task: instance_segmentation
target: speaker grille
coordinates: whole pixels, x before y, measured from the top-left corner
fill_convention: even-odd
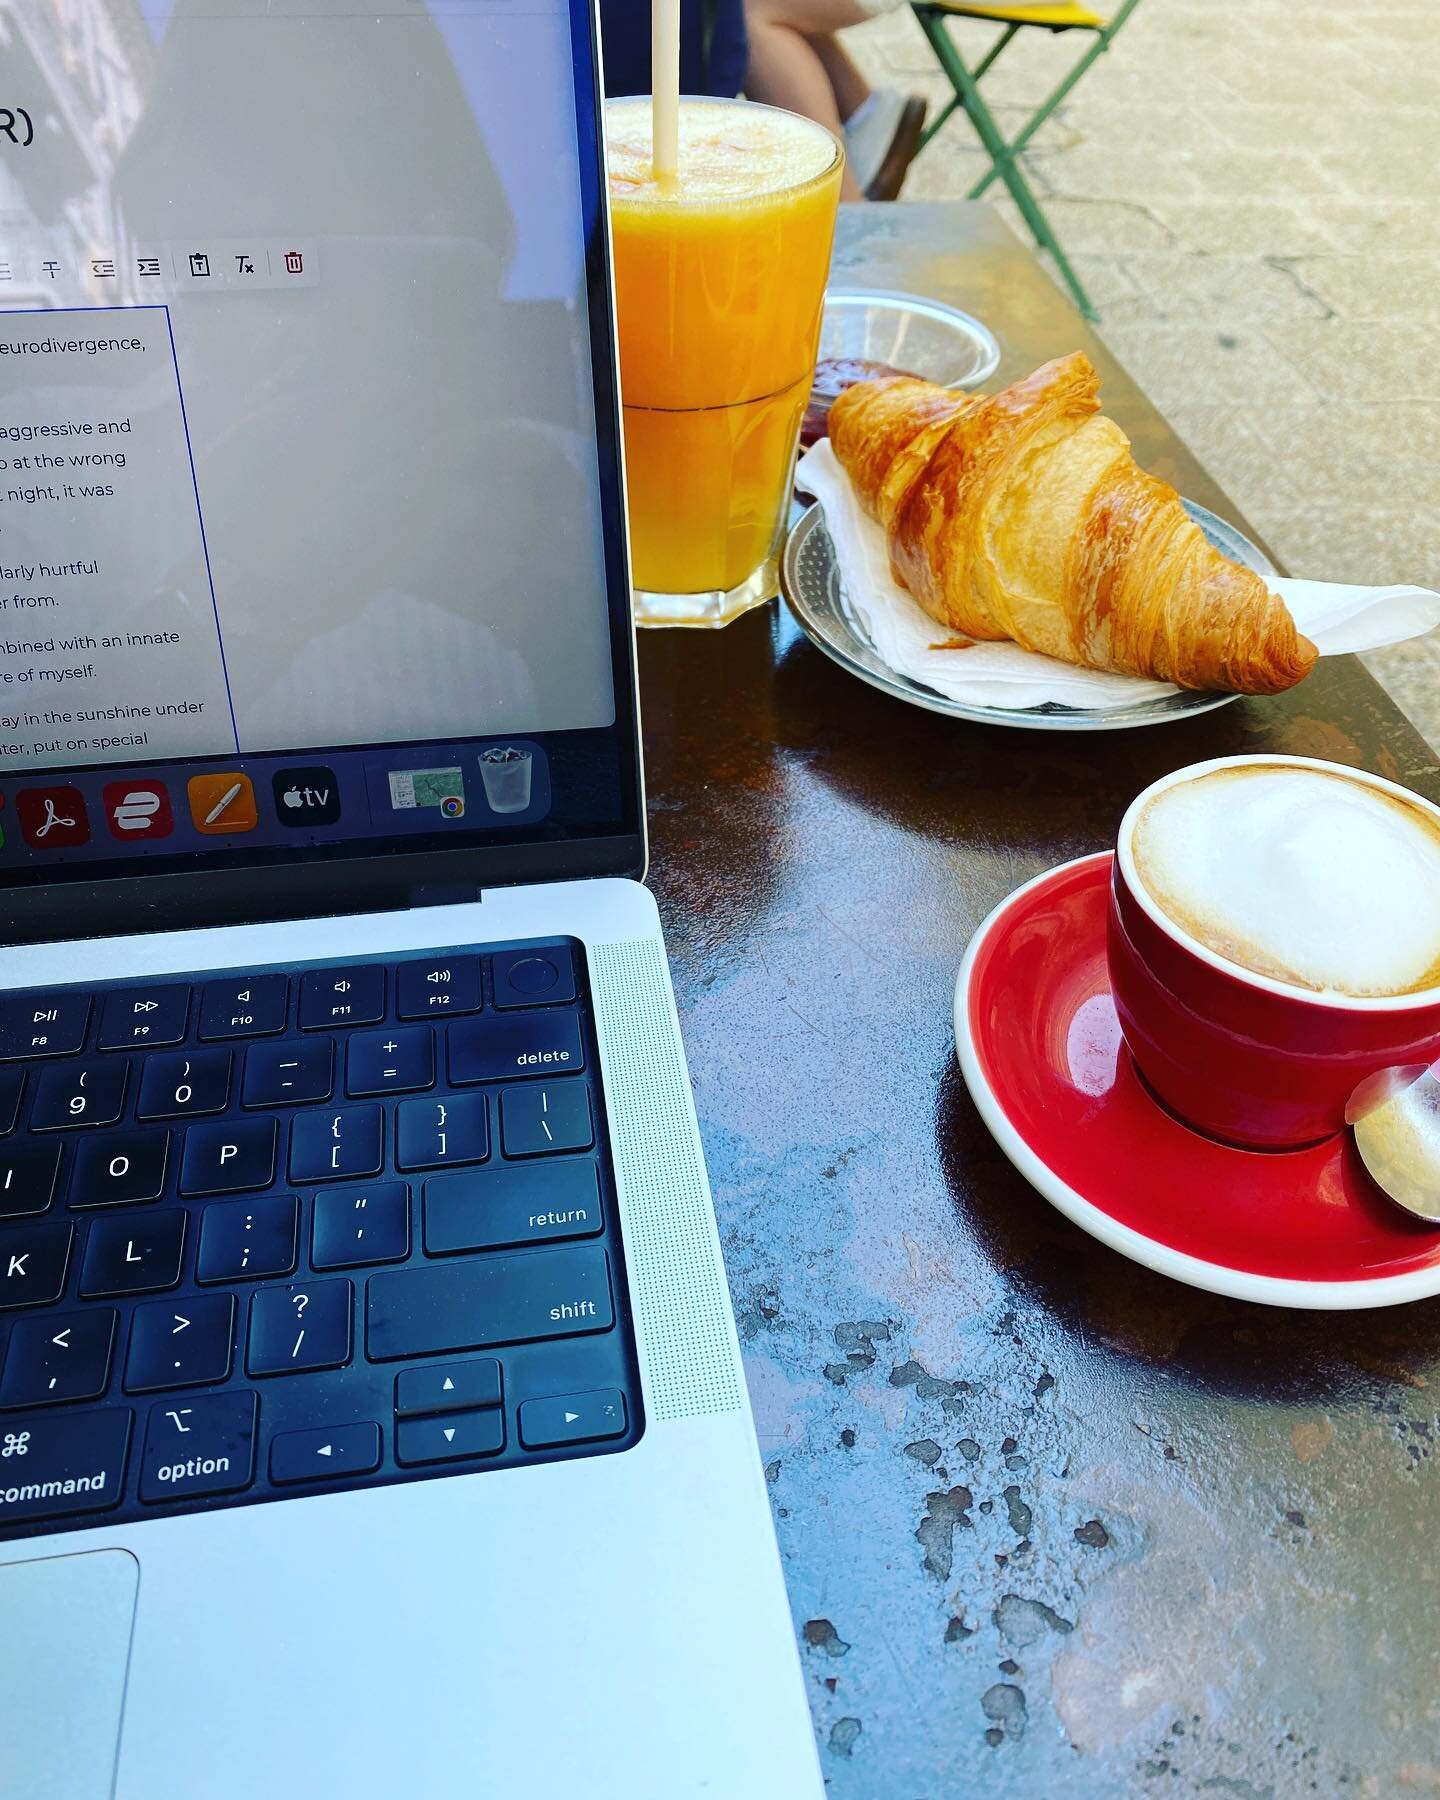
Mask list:
[[[725,1278],[715,1239],[710,1199],[695,1129],[683,1053],[671,1005],[668,969],[658,943],[645,939],[592,946],[590,956],[604,1066],[607,1105],[625,1211],[625,1248],[638,1309],[639,1341],[652,1415],[667,1419],[736,1410],[741,1397]]]

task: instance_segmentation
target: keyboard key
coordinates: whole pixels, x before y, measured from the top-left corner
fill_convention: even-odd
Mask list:
[[[369,1277],[367,1299],[367,1353],[377,1361],[590,1333],[609,1329],[614,1319],[605,1249],[588,1246],[380,1273]]]
[[[492,1358],[403,1370],[396,1378],[395,1411],[398,1418],[498,1407],[502,1404],[502,1365]]]
[[[35,1143],[23,1142],[0,1151],[0,1218],[25,1217],[45,1212],[52,1203],[62,1151],[60,1143]]]
[[[68,1412],[16,1417],[0,1422],[0,1528],[26,1520],[114,1508],[123,1499],[125,1466],[132,1419],[129,1409],[119,1408],[90,1412]]]
[[[346,1092],[354,1097],[427,1089],[435,1084],[435,1063],[433,1034],[428,1028],[408,1027],[382,1031],[357,1033],[348,1041],[347,1054]]]
[[[118,1314],[113,1308],[88,1308],[85,1312],[19,1319],[13,1324],[0,1387],[0,1408],[31,1407],[100,1397],[106,1388]]]
[[[572,1003],[577,995],[572,955],[567,947],[546,946],[541,948],[498,952],[492,958],[495,1006],[501,1009]]]
[[[142,1120],[189,1118],[224,1111],[229,1099],[231,1053],[225,1050],[199,1050],[144,1060],[137,1116]]]
[[[163,1195],[171,1134],[163,1130],[121,1132],[83,1141],[76,1146],[74,1171],[69,1186],[68,1204],[74,1210],[153,1201]]]
[[[482,1093],[446,1096],[442,1099],[405,1101],[397,1109],[396,1163],[401,1170],[424,1169],[484,1161],[489,1153],[486,1096]]]
[[[356,1422],[325,1428],[281,1433],[272,1439],[270,1450],[270,1478],[278,1484],[331,1480],[371,1472],[380,1466],[381,1438],[379,1425],[372,1422]]]
[[[178,1208],[141,1214],[134,1219],[124,1216],[97,1218],[89,1228],[79,1290],[82,1298],[103,1297],[163,1290],[179,1282],[187,1219],[186,1213]]]
[[[425,1183],[423,1200],[424,1246],[429,1256],[599,1235],[604,1224],[596,1165],[590,1158],[527,1164],[432,1178]]]
[[[456,1015],[479,1011],[481,1006],[481,984],[480,959],[476,956],[455,956],[402,964],[397,971],[397,1012],[401,1019],[418,1019],[431,1016]]]
[[[185,1037],[189,1011],[190,991],[188,985],[125,990],[108,995],[103,1002],[97,1045],[101,1051],[143,1046],[153,1047],[182,1043]]]
[[[41,1131],[111,1125],[119,1119],[123,1110],[129,1063],[118,1059],[103,1062],[75,1062],[44,1070],[37,1078],[29,1119],[30,1130]]]
[[[318,1270],[403,1260],[410,1253],[409,1188],[401,1182],[357,1189],[342,1189],[319,1192],[314,1196],[311,1261]]]
[[[124,1380],[126,1390],[133,1393],[226,1381],[231,1371],[235,1300],[229,1293],[180,1297],[176,1300],[142,1305],[134,1310]]]
[[[277,1035],[284,1030],[288,1014],[289,980],[279,973],[251,976],[232,977],[207,983],[202,990],[198,1035],[205,1040],[219,1040]]]
[[[246,1054],[242,1099],[246,1107],[271,1107],[329,1100],[333,1090],[333,1043],[329,1040],[311,1039],[252,1045]]]
[[[63,1291],[73,1229],[68,1221],[55,1221],[8,1229],[0,1233],[0,1310],[54,1302]]]
[[[522,1445],[529,1450],[617,1437],[623,1434],[627,1426],[625,1397],[618,1389],[603,1389],[585,1393],[525,1401],[519,1407],[518,1422]]]
[[[566,1074],[583,1070],[585,1061],[579,1018],[573,1011],[558,1010],[549,1012],[517,1013],[468,1022],[449,1033],[450,1075],[455,1084],[514,1079],[521,1076]]]
[[[247,1371],[254,1376],[340,1366],[349,1361],[351,1346],[352,1285],[346,1280],[328,1280],[290,1287],[258,1290],[251,1299]]]
[[[298,1201],[293,1195],[261,1196],[247,1201],[229,1201],[207,1207],[203,1213],[196,1277],[200,1283],[224,1282],[292,1274],[297,1263]]]
[[[139,1497],[146,1503],[168,1503],[247,1487],[253,1475],[257,1395],[242,1391],[208,1396],[196,1396],[182,1402],[163,1401],[151,1407],[145,1435]]]
[[[34,995],[0,1001],[0,1061],[26,1060],[73,1054],[84,1048],[91,1006],[90,995],[83,993]]]
[[[299,1114],[292,1124],[289,1170],[291,1181],[297,1184],[368,1177],[379,1173],[383,1162],[384,1109],[376,1104],[344,1110]]]
[[[0,1135],[6,1135],[13,1131],[18,1119],[19,1106],[25,1083],[26,1075],[25,1068],[0,1068]]]
[[[495,1455],[505,1447],[504,1413],[498,1409],[481,1412],[400,1421],[396,1427],[396,1457],[401,1464],[409,1466]]]
[[[377,1023],[383,1019],[385,1010],[385,969],[383,965],[371,964],[307,972],[301,980],[300,1025],[302,1030],[326,1029],[341,1026]]]
[[[576,1081],[562,1081],[500,1091],[501,1141],[506,1156],[524,1157],[592,1147],[594,1139],[587,1083]]]
[[[275,1176],[278,1123],[272,1119],[241,1119],[193,1126],[186,1134],[179,1190],[182,1196],[205,1196],[267,1187]]]

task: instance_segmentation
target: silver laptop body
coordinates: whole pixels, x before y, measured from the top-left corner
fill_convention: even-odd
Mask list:
[[[116,0],[73,8],[0,0],[0,830],[0,1481],[0,1791],[10,1800],[228,1800],[232,1796],[803,1796],[821,1786],[657,917],[647,890],[592,17],[564,0],[388,0],[360,15],[317,1]],[[225,1066],[224,1094],[197,1113],[199,1075]]]

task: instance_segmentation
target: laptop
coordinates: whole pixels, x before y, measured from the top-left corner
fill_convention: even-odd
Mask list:
[[[820,1791],[817,1766],[646,858],[593,20],[581,0],[125,0],[73,6],[0,4],[0,1128],[0,1790],[11,1800],[228,1800],[232,1796],[796,1796]]]

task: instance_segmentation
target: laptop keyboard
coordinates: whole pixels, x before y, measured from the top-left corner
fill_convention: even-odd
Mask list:
[[[578,942],[548,941],[378,958],[0,995],[0,1538],[621,1450],[636,1442],[643,1425],[584,956]]]

